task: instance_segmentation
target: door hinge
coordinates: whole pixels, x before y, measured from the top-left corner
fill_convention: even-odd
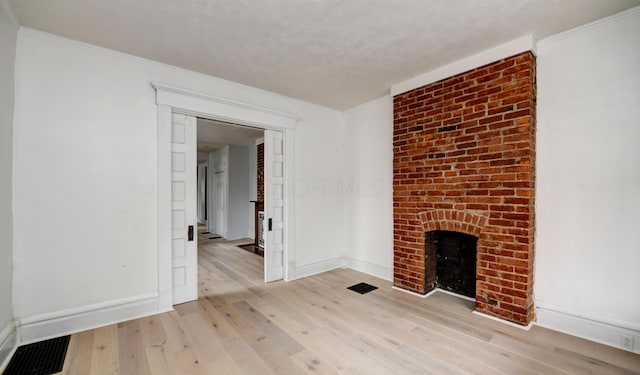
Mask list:
[[[272,227],[273,223],[272,222],[272,218],[269,218],[268,223],[268,231],[272,231]]]

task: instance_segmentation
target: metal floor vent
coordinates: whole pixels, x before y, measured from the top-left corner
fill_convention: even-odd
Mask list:
[[[365,294],[377,289],[379,289],[377,287],[366,283],[360,283],[351,286],[346,289],[348,289],[361,294]]]
[[[9,363],[3,375],[48,375],[56,373],[62,370],[70,338],[70,335],[30,344],[18,347],[15,353]]]

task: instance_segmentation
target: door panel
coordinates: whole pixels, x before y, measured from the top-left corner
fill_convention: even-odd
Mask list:
[[[265,220],[264,225],[267,226],[265,233],[264,273],[266,282],[283,279],[284,243],[284,192],[284,146],[283,133],[278,131],[265,130],[264,154],[265,194]]]
[[[197,166],[196,159],[196,117],[173,113],[172,117],[171,166],[172,189],[171,193],[172,215],[172,269],[173,291],[173,304],[183,303],[197,299],[197,234],[197,219],[196,170]],[[188,238],[189,226],[193,226],[193,239]]]

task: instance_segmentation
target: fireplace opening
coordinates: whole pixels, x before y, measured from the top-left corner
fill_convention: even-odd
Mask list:
[[[432,290],[436,287],[469,297],[475,298],[476,294],[476,248],[478,238],[472,235],[457,232],[437,230],[425,233],[425,291]]]

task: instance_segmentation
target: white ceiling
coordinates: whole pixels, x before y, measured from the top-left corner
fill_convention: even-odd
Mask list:
[[[197,118],[197,138],[198,160],[199,163],[206,160],[206,154],[228,145],[254,145],[257,139],[262,138],[264,133],[262,129],[253,128],[206,119]]]
[[[640,4],[640,0],[192,0],[9,0],[22,25],[245,84],[341,110],[346,109],[387,93],[391,85],[530,33],[540,39]]]

